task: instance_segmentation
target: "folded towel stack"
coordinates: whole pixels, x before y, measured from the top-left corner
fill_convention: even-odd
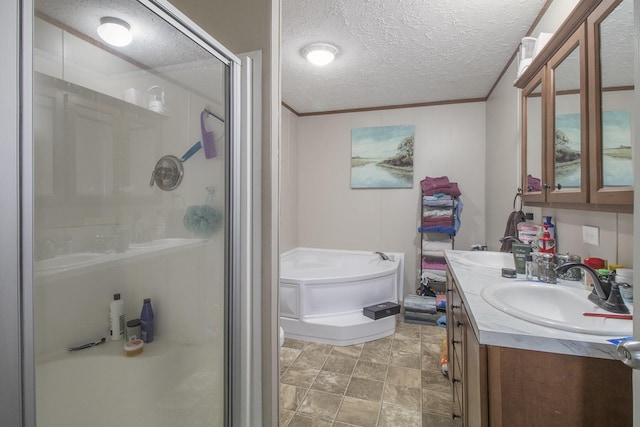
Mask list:
[[[438,320],[442,324],[441,318],[446,308],[446,295],[438,295],[435,297],[413,295],[409,295],[404,298],[404,314],[405,322],[430,325],[438,325]]]
[[[421,182],[421,187],[423,195],[431,196],[435,194],[442,193],[454,196],[460,196],[461,193],[458,187],[457,183],[449,182],[449,178],[445,176],[432,178],[427,176]]]

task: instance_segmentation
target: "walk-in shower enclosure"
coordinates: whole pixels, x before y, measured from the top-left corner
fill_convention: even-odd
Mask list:
[[[24,40],[33,42],[22,48],[20,109],[22,116],[19,174],[21,253],[21,364],[22,424],[41,427],[84,426],[229,426],[238,405],[241,353],[238,319],[241,245],[246,232],[241,230],[240,60],[165,1],[131,0],[22,1]],[[115,339],[109,320],[109,305],[117,293],[124,302],[125,323],[140,317],[144,299],[150,298],[155,317],[153,341],[145,343],[142,354],[128,358],[123,351],[128,338]],[[122,21],[133,39],[125,46],[112,45],[98,34],[98,26],[106,21]],[[70,352],[71,348],[89,343],[98,344]],[[192,147],[195,151],[191,157],[184,155]]]

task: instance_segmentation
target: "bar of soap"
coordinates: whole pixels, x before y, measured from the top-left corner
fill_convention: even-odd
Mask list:
[[[135,339],[127,342],[124,346],[124,355],[128,357],[132,357],[136,356],[140,354],[144,351],[144,342],[140,339]]]

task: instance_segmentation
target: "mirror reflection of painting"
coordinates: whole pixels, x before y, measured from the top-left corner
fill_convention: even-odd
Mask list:
[[[602,155],[603,183],[605,187],[612,186],[633,186],[633,169],[631,139],[630,111],[604,111],[602,115]]]
[[[399,125],[395,126],[369,127],[352,129],[351,188],[413,188],[413,161],[414,129],[413,125]]]
[[[580,144],[581,140],[580,127],[580,114],[558,114],[556,118],[555,143],[555,182],[561,184],[563,188],[572,187],[580,187],[581,176],[580,161]]]

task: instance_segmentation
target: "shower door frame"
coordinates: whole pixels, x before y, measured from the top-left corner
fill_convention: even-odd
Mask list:
[[[3,95],[0,123],[3,130],[0,151],[3,155],[0,176],[4,183],[0,198],[0,237],[0,269],[2,276],[0,287],[0,373],[3,379],[0,383],[0,418],[10,426],[36,427],[33,289],[33,217],[34,213],[33,114],[33,30],[34,0],[19,0],[0,3],[0,12],[4,16],[17,18],[0,27],[3,55],[11,62],[15,60],[15,67],[0,67],[0,85]],[[224,377],[225,397],[225,425],[232,426],[242,419],[242,408],[253,407],[250,390],[246,390],[248,376],[256,375],[243,370],[239,360],[247,360],[250,348],[245,344],[253,333],[250,318],[251,308],[242,306],[241,296],[250,293],[254,263],[243,261],[244,256],[253,252],[252,242],[251,203],[246,203],[251,197],[252,184],[241,171],[242,165],[251,165],[251,137],[241,138],[241,64],[238,58],[165,0],[133,0],[145,6],[228,66],[226,87],[228,100],[226,115],[229,121],[226,194],[225,201],[227,209],[225,228],[226,251],[225,260],[225,373]],[[247,214],[241,216],[241,209],[249,210]]]

